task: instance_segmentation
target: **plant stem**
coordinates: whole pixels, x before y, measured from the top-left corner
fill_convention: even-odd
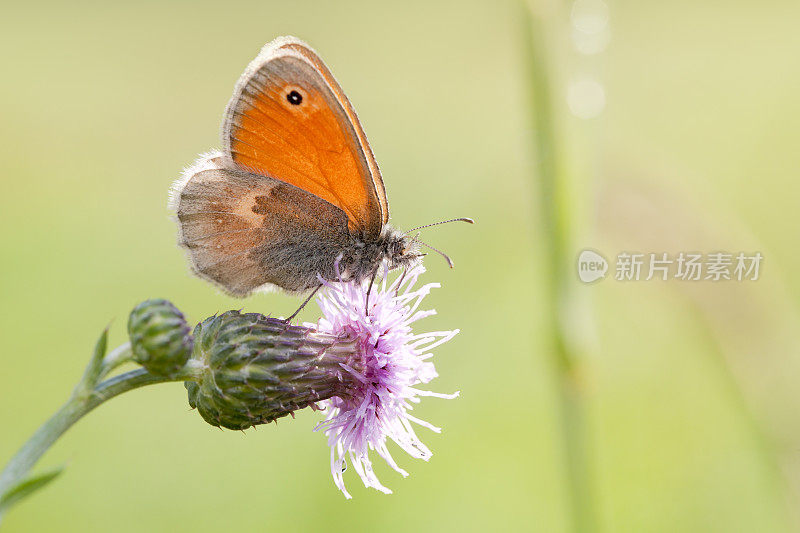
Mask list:
[[[592,483],[588,461],[585,408],[579,375],[579,351],[565,322],[576,310],[566,275],[572,260],[568,253],[575,213],[571,213],[566,191],[567,171],[559,156],[561,152],[552,96],[552,73],[548,58],[547,24],[542,15],[533,11],[533,6],[524,2],[523,30],[530,101],[531,122],[533,129],[533,144],[536,160],[536,177],[539,184],[538,200],[543,228],[543,247],[548,260],[545,270],[545,301],[551,336],[549,340],[558,391],[558,401],[571,527],[573,531],[584,533],[596,530],[591,487]],[[545,2],[536,6],[540,9],[550,8],[557,11],[554,6]]]
[[[126,342],[110,352],[104,359],[102,365],[101,376],[104,376],[131,359],[131,343]]]
[[[80,393],[80,386],[68,401],[47,421],[41,426],[8,463],[0,476],[0,495],[4,494],[23,479],[42,456],[55,442],[62,435],[80,419],[104,402],[121,394],[144,386],[173,381],[181,381],[194,378],[196,369],[188,365],[180,375],[169,377],[158,376],[151,374],[144,369],[133,370],[108,379],[100,383],[87,393]],[[114,355],[119,356],[119,348],[108,355]]]

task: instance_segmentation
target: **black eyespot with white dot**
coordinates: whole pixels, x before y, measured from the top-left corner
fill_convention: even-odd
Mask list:
[[[285,96],[288,102],[293,105],[299,105],[302,103],[303,99],[302,95],[296,90],[292,90]]]

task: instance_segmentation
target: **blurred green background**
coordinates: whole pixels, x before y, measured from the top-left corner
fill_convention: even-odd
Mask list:
[[[99,332],[112,319],[112,343],[122,343],[128,310],[146,297],[168,297],[195,321],[231,308],[288,315],[299,299],[271,293],[235,302],[189,274],[165,205],[168,186],[199,153],[217,146],[222,112],[238,76],[264,43],[281,34],[295,34],[313,45],[328,62],[360,114],[383,172],[396,226],[409,227],[459,215],[475,217],[476,226],[451,225],[429,230],[424,239],[450,253],[458,266],[451,272],[438,257],[428,256],[426,279],[444,284],[426,301],[440,313],[419,326],[428,329],[461,328],[460,336],[437,350],[437,392],[463,391],[458,401],[425,400],[414,414],[444,428],[442,435],[419,430],[435,454],[428,464],[395,454],[408,479],[377,463],[377,473],[394,495],[364,489],[353,471],[344,476],[355,499],[346,502],[330,478],[328,449],[323,435],[310,431],[321,417],[311,412],[245,433],[214,430],[189,409],[182,385],[168,384],[132,392],[103,406],[71,430],[42,461],[40,468],[67,463],[66,475],[7,515],[3,531],[214,531],[218,530],[431,531],[531,530],[536,531],[798,531],[800,494],[800,317],[800,291],[797,211],[800,126],[800,5],[795,1],[614,1],[585,19],[571,2],[533,2],[533,29],[521,2],[263,2],[18,2],[5,6],[0,20],[0,400],[0,461],[4,462],[66,398],[79,378]],[[612,260],[619,251],[761,251],[765,258],[760,281],[747,283],[605,282],[581,286],[572,261],[582,247],[597,248]],[[562,186],[557,215],[570,223],[563,244],[561,283],[553,287],[551,237],[536,145],[541,109],[531,109],[531,72],[546,73]],[[572,365],[567,373],[554,359],[552,331],[560,324]],[[567,96],[590,79],[589,111]],[[567,448],[586,453],[570,484]],[[568,448],[562,429],[576,422],[581,444]],[[582,50],[580,31],[601,37],[595,50]],[[318,313],[312,304],[301,317],[313,321]],[[563,409],[569,397],[579,416]]]

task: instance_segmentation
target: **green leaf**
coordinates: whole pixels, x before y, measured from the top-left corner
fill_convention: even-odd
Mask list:
[[[103,331],[96,344],[92,358],[86,369],[83,377],[79,386],[84,391],[91,391],[98,382],[101,377],[102,368],[107,349],[108,326]]]
[[[64,468],[63,466],[53,470],[40,474],[27,477],[12,487],[4,494],[0,498],[0,516],[11,507],[48,484],[63,472]]]

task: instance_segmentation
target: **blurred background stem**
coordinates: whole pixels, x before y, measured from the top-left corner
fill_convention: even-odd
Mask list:
[[[577,305],[564,274],[571,271],[572,256],[569,252],[575,215],[572,211],[568,200],[567,169],[560,159],[563,149],[554,115],[553,94],[553,76],[549,55],[551,51],[547,38],[549,25],[560,23],[540,9],[554,7],[550,4],[534,5],[524,2],[523,33],[525,52],[524,56],[535,168],[533,179],[538,189],[534,189],[539,210],[541,225],[542,249],[545,255],[544,271],[545,319],[550,321],[546,330],[552,335],[546,342],[550,349],[558,395],[560,432],[565,464],[566,483],[571,527],[575,532],[589,532],[596,529],[593,505],[591,474],[588,462],[586,414],[585,400],[579,377],[579,356],[576,339],[571,339],[567,319],[581,313],[573,307]]]

